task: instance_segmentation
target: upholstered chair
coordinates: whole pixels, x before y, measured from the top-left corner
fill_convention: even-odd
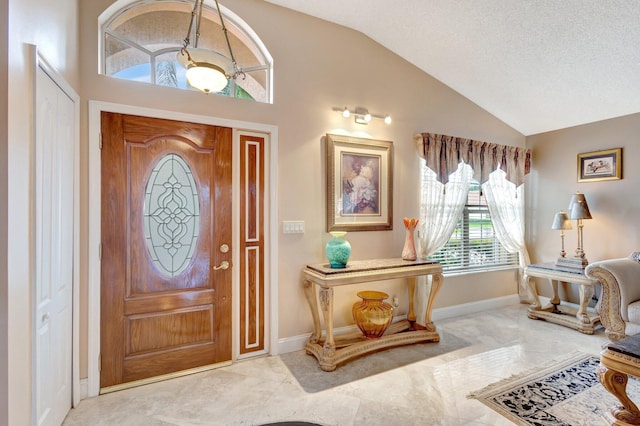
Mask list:
[[[600,312],[601,322],[605,329],[606,334],[611,341],[616,341],[628,336],[640,333],[640,252],[634,252],[628,257],[599,261],[589,264],[584,272],[591,278],[598,279],[602,287],[602,293],[600,303]]]

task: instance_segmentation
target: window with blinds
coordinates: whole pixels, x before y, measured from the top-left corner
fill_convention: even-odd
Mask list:
[[[470,186],[467,202],[458,221],[456,228],[446,245],[428,258],[438,262],[442,265],[444,271],[451,272],[478,269],[487,269],[518,265],[518,254],[509,252],[503,247],[495,236],[488,207],[485,198],[481,195],[480,186],[477,182],[473,182]]]

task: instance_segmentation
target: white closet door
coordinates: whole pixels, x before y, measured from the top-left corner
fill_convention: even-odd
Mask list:
[[[36,254],[35,301],[36,305],[35,326],[35,368],[36,420],[38,425],[60,425],[71,407],[72,389],[72,331],[74,184],[74,134],[75,128],[74,103],[41,68],[37,66],[36,89],[35,170],[36,174],[35,221]]]

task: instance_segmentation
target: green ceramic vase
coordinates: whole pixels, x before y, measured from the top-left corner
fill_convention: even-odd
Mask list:
[[[331,268],[345,268],[351,253],[351,244],[343,238],[347,233],[343,231],[331,231],[332,239],[327,244],[325,248],[325,252],[329,261]]]

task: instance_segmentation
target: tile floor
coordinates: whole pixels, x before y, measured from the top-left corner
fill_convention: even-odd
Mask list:
[[[527,305],[516,305],[504,308],[435,322],[441,335],[441,342],[410,345],[381,351],[346,363],[333,372],[321,372],[314,358],[300,351],[277,356],[242,361],[227,367],[83,400],[78,408],[71,410],[63,425],[182,425],[257,425],[281,421],[303,421],[329,425],[512,425],[508,421],[477,401],[465,397],[472,391],[577,350],[597,355],[607,339],[601,327],[591,336],[557,325],[526,318]]]

